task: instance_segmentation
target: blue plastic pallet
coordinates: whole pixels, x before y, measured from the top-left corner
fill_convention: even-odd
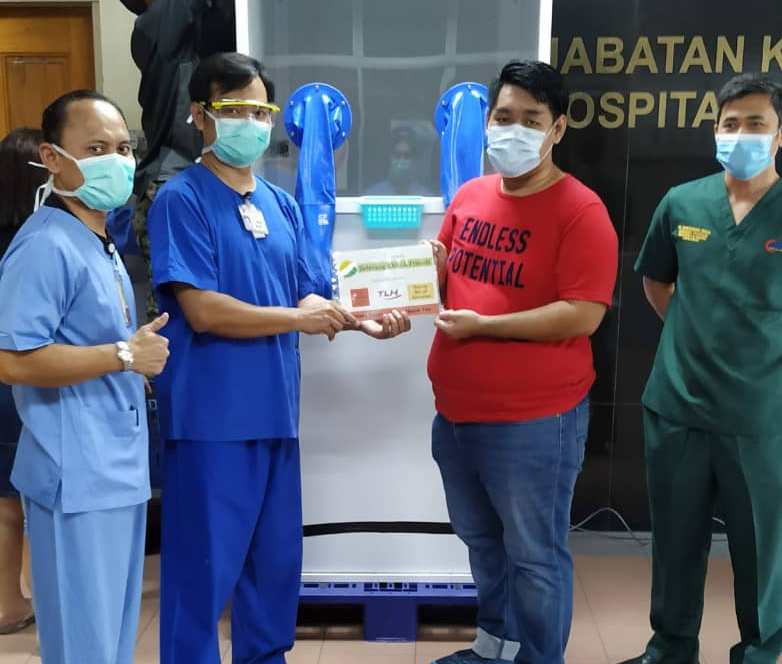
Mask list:
[[[416,641],[418,627],[418,610],[420,606],[449,605],[473,606],[478,602],[475,584],[431,583],[369,583],[332,582],[328,583],[302,583],[300,604],[360,605],[364,609],[364,639],[368,641]]]

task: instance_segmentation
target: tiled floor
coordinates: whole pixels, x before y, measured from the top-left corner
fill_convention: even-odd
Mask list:
[[[611,664],[638,654],[648,637],[649,560],[643,556],[577,556],[576,561],[575,615],[567,659],[567,664]],[[288,658],[288,664],[429,664],[433,659],[464,647],[464,643],[424,642],[404,644],[386,644],[349,641],[300,641]],[[722,664],[728,662],[728,650],[738,637],[732,597],[732,578],[728,559],[712,559],[707,587],[706,608],[702,632],[702,664]],[[136,658],[136,664],[156,664],[158,660],[158,559],[152,556],[148,560]],[[25,633],[12,636],[0,636],[0,664],[39,664],[40,660],[35,654],[35,634],[32,628]],[[223,662],[230,662],[230,642],[223,639]]]

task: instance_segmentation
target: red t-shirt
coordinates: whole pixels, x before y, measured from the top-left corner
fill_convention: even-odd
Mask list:
[[[439,237],[449,251],[447,280],[443,294],[448,309],[468,309],[491,316],[534,309],[561,300],[579,300],[611,304],[618,263],[618,239],[606,209],[597,195],[574,177],[568,175],[543,191],[521,198],[502,193],[500,176],[492,175],[471,180],[458,191],[446,213]],[[452,422],[522,421],[555,415],[574,408],[588,393],[595,379],[590,339],[585,336],[558,342],[532,342],[480,337],[460,341],[452,339],[438,330],[430,353],[428,371],[434,390],[437,411]]]

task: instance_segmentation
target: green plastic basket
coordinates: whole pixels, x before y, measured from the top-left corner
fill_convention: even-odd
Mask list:
[[[360,207],[364,225],[368,229],[405,229],[420,228],[424,205],[421,197],[409,196],[366,196],[361,199]]]

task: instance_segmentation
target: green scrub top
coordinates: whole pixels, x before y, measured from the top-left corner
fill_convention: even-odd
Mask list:
[[[677,284],[668,309],[656,358],[642,400],[646,407],[671,420],[696,428],[731,435],[761,436],[779,432],[779,418],[782,411],[782,180],[772,187],[738,226],[735,222],[722,172],[669,190],[657,208],[635,268],[637,272],[655,281]]]

